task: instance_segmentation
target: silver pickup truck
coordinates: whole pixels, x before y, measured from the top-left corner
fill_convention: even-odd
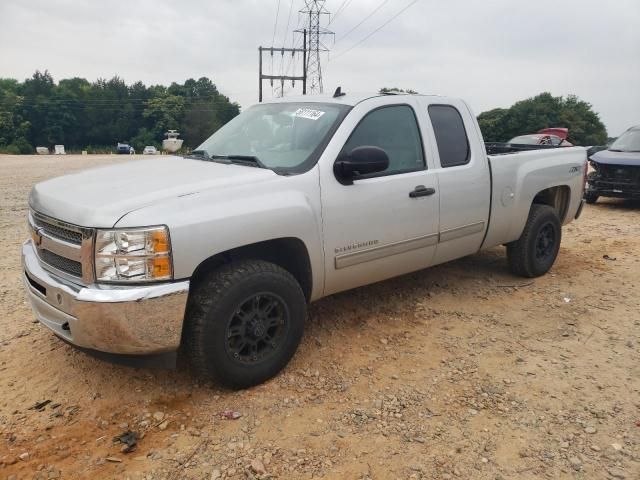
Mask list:
[[[167,156],[98,168],[35,184],[29,197],[31,238],[23,244],[24,282],[36,317],[62,339],[84,349],[121,355],[184,354],[196,371],[227,386],[242,388],[265,381],[283,368],[295,352],[303,334],[307,304],[322,297],[476,253],[483,249],[505,244],[508,264],[514,274],[533,278],[550,270],[560,249],[561,227],[580,215],[586,171],[586,152],[578,147],[487,156],[476,119],[465,101],[437,95],[340,95],[279,99],[253,106],[224,126],[187,157]]]

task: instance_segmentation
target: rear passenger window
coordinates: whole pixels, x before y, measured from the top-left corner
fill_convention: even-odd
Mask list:
[[[470,159],[470,149],[462,118],[457,109],[451,106],[445,105],[431,105],[428,109],[431,122],[433,126],[440,157],[441,166],[445,168],[467,164]]]
[[[371,175],[376,176],[394,174],[425,169],[425,163],[420,134],[416,119],[412,108],[406,105],[396,105],[377,109],[366,115],[356,127],[342,150],[348,152],[357,147],[364,146],[375,146],[385,150],[389,158],[389,168],[383,172]]]

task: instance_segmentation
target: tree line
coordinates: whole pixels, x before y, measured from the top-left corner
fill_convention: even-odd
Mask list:
[[[543,128],[558,127],[564,127],[569,129],[569,140],[576,145],[590,146],[595,145],[603,145],[608,142],[607,131],[598,114],[593,111],[592,105],[580,99],[574,95],[555,97],[546,92],[533,97],[517,102],[509,108],[498,108],[479,114],[478,120],[485,142],[508,142],[511,138],[521,135],[535,133]],[[405,93],[414,94],[418,92],[411,89],[392,88],[384,87],[378,91],[382,94]]]
[[[173,83],[168,87],[160,85],[146,86],[140,81],[128,85],[118,76],[93,82],[77,77],[56,82],[48,71],[36,71],[31,78],[21,82],[14,79],[0,78],[0,153],[34,153],[36,146],[51,147],[56,144],[64,144],[67,150],[98,152],[112,151],[118,142],[128,142],[138,150],[147,145],[160,146],[167,129],[179,129],[186,148],[195,147],[240,112],[240,106],[221,93],[209,78],[189,79],[182,84]],[[607,141],[606,129],[591,105],[575,96],[555,97],[548,93],[542,93],[534,97],[519,101],[509,108],[497,108],[480,114],[477,119],[486,142],[505,142],[516,136],[534,132],[547,127],[568,127],[570,142],[579,145],[604,145]],[[385,88],[379,93],[417,93],[413,89]]]
[[[533,97],[517,102],[509,108],[498,108],[482,113],[478,116],[479,125],[486,142],[506,142],[515,136],[532,133],[544,128],[555,127],[565,127],[569,129],[568,141],[576,145],[589,146],[606,144],[608,139],[606,128],[590,104],[574,95],[554,97],[550,93],[546,92]]]
[[[118,142],[128,142],[138,150],[147,145],[160,146],[167,129],[179,129],[185,147],[193,148],[240,112],[240,106],[221,93],[209,78],[189,79],[182,84],[173,83],[168,87],[160,85],[145,86],[141,81],[128,85],[118,75],[108,80],[101,78],[92,83],[83,78],[62,79],[57,84],[48,71],[36,71],[31,78],[21,82],[14,79],[0,78],[0,153],[34,153],[36,146],[51,147],[56,144],[63,144],[67,150],[112,151]]]

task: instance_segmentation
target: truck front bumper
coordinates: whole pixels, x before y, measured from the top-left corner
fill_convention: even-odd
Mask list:
[[[190,281],[184,281],[144,286],[119,286],[99,285],[83,286],[61,279],[50,273],[40,265],[31,241],[23,243],[22,252],[23,279],[31,305],[38,320],[64,340],[81,348],[114,354],[137,355],[160,354],[175,351],[179,348]]]

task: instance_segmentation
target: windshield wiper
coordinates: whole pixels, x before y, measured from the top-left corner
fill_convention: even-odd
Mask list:
[[[204,150],[194,150],[184,158],[205,158],[203,159],[209,160],[210,158],[209,153]]]
[[[619,149],[609,149],[609,151],[616,152],[623,152],[623,150]]]
[[[184,158],[194,158],[228,164],[234,163],[249,166],[268,169],[268,167],[259,160],[257,156],[243,155],[224,155],[216,154],[210,155],[206,150],[194,150]]]
[[[218,159],[227,160],[231,163],[237,163],[255,167],[269,169],[266,165],[260,161],[258,157],[254,156],[246,155],[218,155],[214,154],[209,156],[210,159]]]

